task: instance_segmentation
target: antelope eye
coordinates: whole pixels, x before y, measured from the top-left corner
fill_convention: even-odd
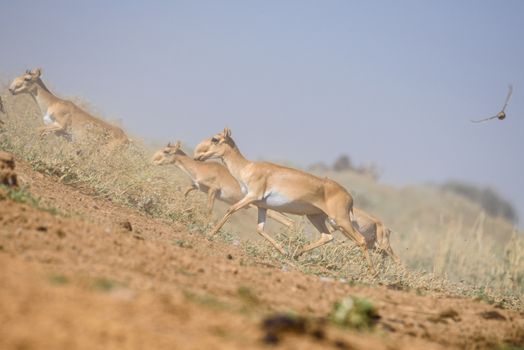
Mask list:
[[[220,141],[216,138],[214,136],[211,140],[211,142],[216,144],[217,143]]]

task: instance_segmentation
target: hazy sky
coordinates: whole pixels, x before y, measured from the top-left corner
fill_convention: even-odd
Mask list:
[[[0,77],[11,78],[29,68],[42,67],[44,83],[61,96],[80,96],[88,100],[109,119],[121,119],[127,129],[146,138],[165,140],[180,139],[192,146],[226,126],[230,127],[239,146],[247,157],[286,160],[303,166],[319,160],[331,162],[342,153],[348,153],[356,163],[377,163],[384,172],[382,181],[397,185],[459,179],[492,186],[514,202],[524,219],[524,134],[524,1],[217,1],[0,1]],[[504,100],[509,82],[515,89],[505,120],[473,125],[468,120],[497,114]]]

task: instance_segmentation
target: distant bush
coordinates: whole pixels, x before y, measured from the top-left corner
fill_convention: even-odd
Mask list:
[[[335,161],[332,167],[333,170],[339,172],[341,171],[352,170],[354,169],[353,165],[349,156],[345,155],[340,155]]]
[[[491,188],[487,187],[481,187],[466,183],[457,181],[448,181],[440,186],[440,189],[458,194],[468,199],[477,203],[489,214],[496,217],[497,216],[503,217],[515,224],[518,219],[518,217],[515,209],[510,202],[501,196],[501,195]]]
[[[375,180],[378,180],[380,176],[380,173],[377,167],[373,164],[369,165],[365,165],[355,166],[348,155],[342,154],[336,159],[331,167],[325,163],[321,161],[313,164],[309,166],[308,170],[319,172],[323,172],[331,170],[337,172],[351,171],[370,177]]]

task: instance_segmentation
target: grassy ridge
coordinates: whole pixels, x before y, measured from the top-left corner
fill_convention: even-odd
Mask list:
[[[293,266],[305,272],[329,278],[344,279],[353,283],[386,284],[395,288],[416,290],[421,293],[436,291],[456,295],[475,295],[482,299],[499,302],[515,307],[522,307],[524,286],[524,240],[506,221],[485,215],[479,207],[459,197],[428,187],[413,187],[397,189],[381,185],[366,177],[348,172],[324,174],[340,182],[354,194],[357,205],[379,216],[393,229],[392,246],[402,259],[406,267],[399,267],[374,252],[373,259],[379,264],[380,276],[374,279],[368,275],[360,253],[351,242],[337,236],[336,241],[313,252],[296,261],[278,255],[264,242],[243,242],[243,247],[256,259],[283,266]],[[41,124],[39,111],[33,100],[27,95],[13,97],[1,91],[8,116],[0,116],[5,121],[4,129],[0,134],[0,148],[13,153],[31,164],[34,169],[60,178],[64,183],[89,189],[93,194],[134,208],[149,215],[171,220],[185,226],[191,231],[205,233],[208,219],[205,214],[204,196],[194,194],[185,200],[180,189],[189,183],[184,175],[170,167],[155,167],[149,162],[153,151],[137,140],[127,148],[111,154],[101,152],[97,138],[73,144],[53,135],[40,139],[36,130]],[[311,228],[298,218],[298,229],[288,232],[278,228],[272,231],[291,254],[306,241],[304,231],[311,232]],[[221,234],[222,239],[236,239],[240,236],[254,238],[255,225],[251,214],[239,213],[235,222]]]

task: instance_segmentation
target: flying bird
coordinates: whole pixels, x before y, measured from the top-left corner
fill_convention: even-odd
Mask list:
[[[509,84],[509,90],[504,104],[502,109],[498,114],[494,115],[494,116],[479,120],[470,120],[471,122],[476,123],[480,123],[488,121],[494,119],[499,118],[497,119],[502,120],[506,118],[505,110],[510,99],[513,91],[513,86]]]

